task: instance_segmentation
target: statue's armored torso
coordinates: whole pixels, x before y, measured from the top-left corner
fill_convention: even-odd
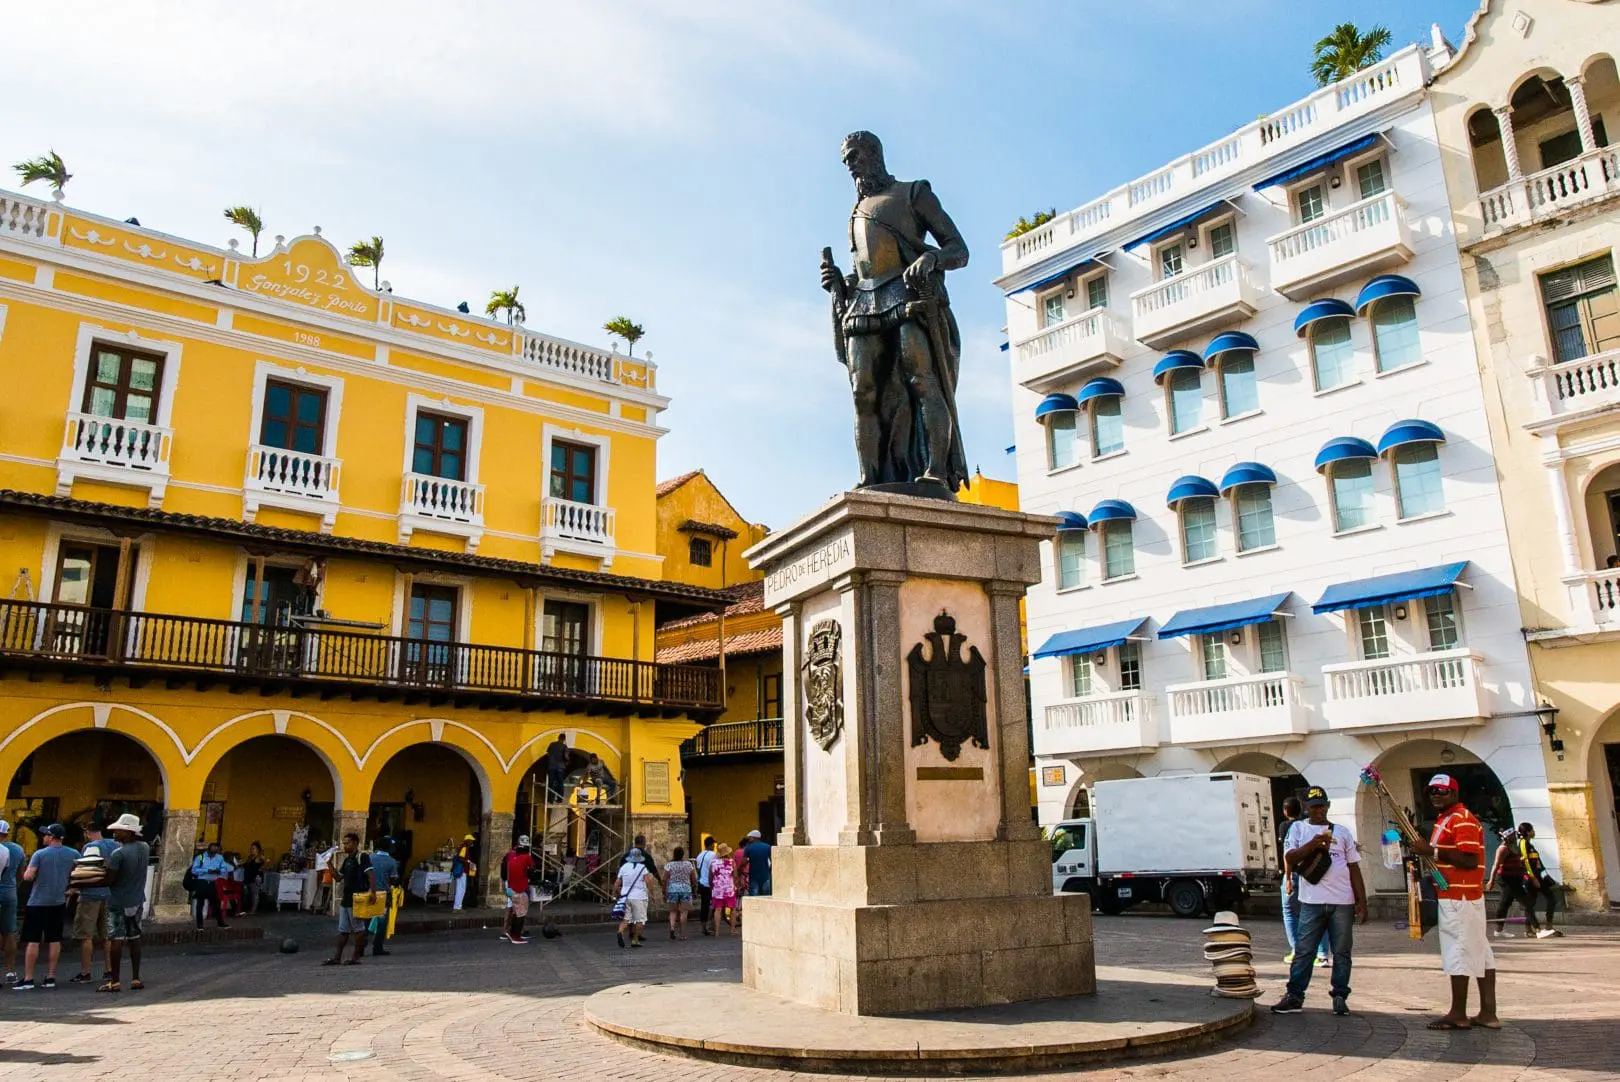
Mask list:
[[[881,192],[861,198],[852,213],[850,221],[850,240],[854,259],[855,293],[851,310],[857,313],[877,314],[891,309],[907,300],[907,290],[900,276],[926,246],[912,202],[912,183],[894,182]]]

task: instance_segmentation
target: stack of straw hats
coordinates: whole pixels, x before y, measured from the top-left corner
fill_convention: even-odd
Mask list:
[[[1252,962],[1252,951],[1249,931],[1240,926],[1237,915],[1230,911],[1221,911],[1215,915],[1213,924],[1204,930],[1205,938],[1204,957],[1211,963],[1216,979],[1215,996],[1230,998],[1255,998],[1259,993]]]

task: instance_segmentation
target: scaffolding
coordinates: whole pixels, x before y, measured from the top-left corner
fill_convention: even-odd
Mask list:
[[[541,854],[541,880],[552,899],[573,898],[613,902],[612,877],[632,845],[628,815],[628,794],[623,783],[606,785],[566,781],[561,794],[550,792],[544,771],[537,770],[530,775],[529,797],[531,850]]]

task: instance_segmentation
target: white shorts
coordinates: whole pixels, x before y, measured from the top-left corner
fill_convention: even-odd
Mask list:
[[[1482,978],[1488,970],[1494,970],[1497,964],[1488,938],[1485,899],[1463,900],[1440,898],[1438,902],[1438,927],[1443,969],[1447,975]]]
[[[632,898],[625,901],[625,920],[631,924],[639,925],[647,923],[649,898]]]

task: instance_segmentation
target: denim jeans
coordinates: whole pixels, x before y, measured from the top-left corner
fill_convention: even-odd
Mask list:
[[[1285,934],[1291,953],[1297,953],[1297,942],[1300,916],[1299,885],[1299,875],[1290,873],[1289,880],[1290,892],[1283,896],[1282,917]],[[1324,936],[1318,952],[1325,959],[1331,953],[1331,933]]]
[[[1315,904],[1301,902],[1296,937],[1295,952],[1287,985],[1287,994],[1302,1000],[1311,981],[1314,965],[1314,955],[1325,936],[1330,936],[1332,950],[1331,995],[1349,997],[1355,911],[1354,905]]]

